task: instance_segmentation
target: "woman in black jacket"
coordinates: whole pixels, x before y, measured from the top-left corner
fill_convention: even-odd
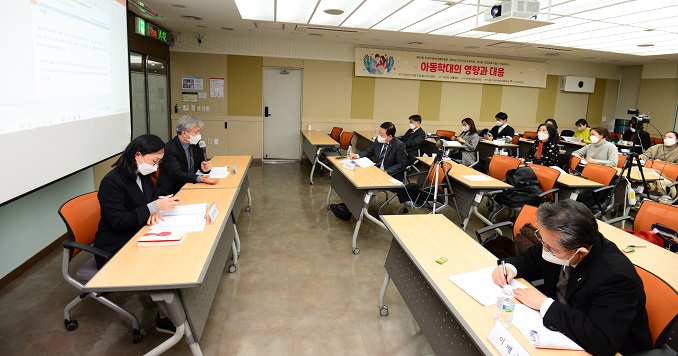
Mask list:
[[[558,134],[556,129],[553,125],[547,124],[540,124],[537,133],[538,137],[529,151],[521,161],[522,163],[529,162],[546,166],[551,166],[558,165],[559,150],[558,145]]]

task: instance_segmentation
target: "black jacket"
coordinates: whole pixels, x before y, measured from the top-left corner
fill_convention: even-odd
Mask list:
[[[535,140],[535,142],[532,146],[528,152],[524,157],[526,161],[546,166],[557,166],[559,161],[559,148],[557,143],[552,141],[548,141],[544,142],[541,153],[541,157],[536,157],[537,150],[539,145],[540,140]]]
[[[414,131],[410,128],[400,139],[405,145],[410,161],[413,162],[415,159],[419,149],[421,145],[424,141],[426,137],[424,130],[420,126],[420,128]]]
[[[131,180],[116,169],[112,169],[102,180],[97,194],[101,209],[101,217],[95,237],[94,246],[109,252],[114,253],[124,246],[147,222],[150,214],[147,204],[157,199],[158,191],[149,176],[140,176],[143,192],[142,192],[135,180]],[[104,263],[103,259],[97,258],[97,265],[100,269]]]
[[[542,244],[534,245],[523,254],[504,260],[517,268],[518,277],[530,279],[536,277],[544,278],[543,293],[554,300],[545,315],[543,321],[545,327],[563,333],[593,355],[614,355],[617,351],[624,354],[652,348],[651,337],[645,305],[646,301],[643,284],[633,265],[615,244],[599,234],[587,257],[572,270],[566,290],[567,305],[559,303],[556,296],[556,286],[562,266],[545,261],[541,256]]]
[[[402,181],[404,178],[404,174],[405,170],[409,164],[405,144],[397,138],[394,137],[389,144],[387,148],[383,163],[385,171],[394,178]],[[383,144],[376,141],[365,151],[359,153],[359,157],[368,157],[374,162],[376,162],[381,151]]]
[[[499,128],[499,126],[494,126],[490,129],[489,133],[493,136],[493,139],[497,139],[502,138],[506,136],[513,138],[513,137],[515,133],[513,128],[509,125],[508,125],[500,132],[498,132]]]
[[[198,176],[196,172],[201,169],[201,163],[205,160],[201,149],[196,145],[189,145],[194,161],[193,167],[188,167],[188,161],[184,149],[178,136],[175,137],[166,143],[163,159],[159,169],[158,186],[161,195],[175,194],[187,183],[195,183]]]

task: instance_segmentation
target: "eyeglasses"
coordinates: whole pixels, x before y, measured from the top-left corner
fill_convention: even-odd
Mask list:
[[[554,253],[549,245],[544,242],[539,232],[539,230],[535,230],[534,232],[535,236],[537,239],[544,247],[548,252],[554,256],[556,256],[559,254],[573,250],[575,249],[570,249],[563,251]]]
[[[158,159],[158,160],[152,162],[152,165],[155,166],[159,165],[162,161],[162,159]],[[145,162],[145,155],[142,155],[142,158]]]

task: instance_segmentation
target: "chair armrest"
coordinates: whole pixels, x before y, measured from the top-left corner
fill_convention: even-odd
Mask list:
[[[539,197],[543,197],[549,194],[558,192],[561,189],[559,188],[554,188],[543,192],[538,195]]]
[[[513,222],[509,221],[505,221],[500,223],[487,226],[476,230],[475,232],[479,242],[481,242],[482,241],[481,236],[482,234],[491,230],[505,226],[513,226]]]
[[[627,215],[625,216],[623,216],[610,219],[605,221],[606,223],[611,225],[619,222],[628,220],[632,222],[634,221],[634,217]]]
[[[413,173],[406,176],[408,179],[408,181],[410,177],[412,177],[424,174],[428,174],[428,171],[422,171],[414,173]]]
[[[104,250],[95,247],[90,245],[83,244],[73,241],[66,240],[62,242],[62,246],[66,249],[80,249],[87,252],[92,253],[92,254],[106,259],[107,260],[111,258],[113,254]]]
[[[597,188],[592,191],[595,193],[601,192],[606,190],[610,190],[614,188],[614,186],[604,186],[606,187]]]

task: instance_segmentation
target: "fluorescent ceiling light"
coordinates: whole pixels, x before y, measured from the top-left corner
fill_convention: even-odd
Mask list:
[[[279,22],[294,23],[307,24],[315,8],[317,1],[313,1],[312,5],[309,1],[299,0],[276,0],[276,21]]]
[[[559,46],[575,47],[586,44],[590,44],[610,41],[614,41],[615,37],[624,38],[628,38],[628,36],[635,36],[635,33],[645,32],[645,31],[629,26],[625,26],[623,27],[615,27],[603,29],[593,32],[588,32],[569,35],[559,39],[555,39],[554,43],[558,43]]]
[[[438,1],[422,0],[415,0],[402,8],[373,27],[373,29],[382,30],[398,31],[414,23],[439,12],[449,7],[449,5]]]
[[[340,27],[346,27],[366,29],[370,28],[412,0],[391,0],[387,1],[379,0],[366,0]]]
[[[267,21],[275,21],[274,16],[274,0],[235,0],[236,5],[241,16],[244,19]]]
[[[655,26],[654,22],[662,19],[666,21],[671,20],[675,25],[676,21],[676,12],[678,12],[678,6],[670,8],[666,8],[649,11],[612,18],[606,19],[603,21],[624,25],[635,25],[647,28],[648,23],[651,23],[653,27]]]
[[[321,1],[309,23],[312,24],[327,26],[338,26],[347,19],[364,0],[321,0]],[[340,15],[331,15],[323,12],[328,9],[339,9],[344,11],[344,13]]]
[[[628,2],[594,10],[577,13],[576,17],[594,20],[603,20],[631,14],[636,14],[642,12],[657,9],[664,8],[667,6],[659,1],[654,0],[650,1],[645,0],[643,1],[638,1]]]
[[[516,40],[523,42],[535,42],[552,38],[559,39],[566,39],[569,35],[596,31],[605,28],[613,27],[614,25],[606,23],[593,21],[573,26],[566,27],[553,31],[545,31],[541,33],[537,33],[532,35],[518,37]],[[543,28],[548,29],[548,26]]]
[[[490,7],[507,0],[480,0],[480,6],[489,7]],[[477,0],[465,0],[460,3],[462,3],[467,5],[471,5],[476,6],[478,2]]]
[[[457,22],[474,15],[477,13],[477,7],[468,5],[458,4],[425,19],[402,30],[402,32],[427,33],[448,25]],[[481,7],[481,13],[488,8]]]
[[[570,15],[582,12],[614,5],[627,2],[634,0],[576,0],[574,1],[568,2],[560,5],[552,6],[551,11],[552,14],[565,15]]]

